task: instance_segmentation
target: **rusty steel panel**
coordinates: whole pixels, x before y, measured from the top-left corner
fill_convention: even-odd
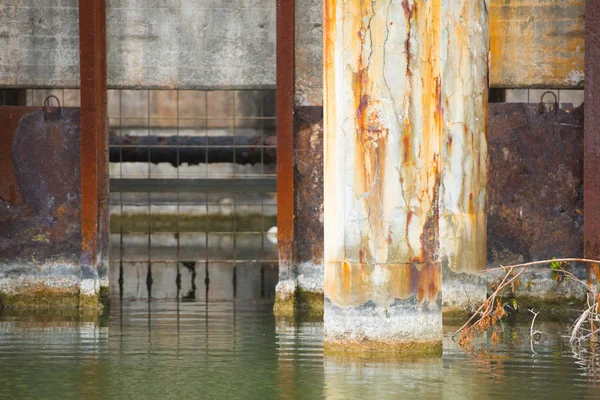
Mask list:
[[[81,100],[81,118],[82,124],[81,143],[82,223],[82,250],[81,261],[84,278],[98,279],[98,268],[102,269],[101,274],[107,273],[108,230],[109,213],[108,208],[108,140],[107,95],[106,79],[107,75],[106,52],[106,7],[105,0],[79,0]]]
[[[294,121],[294,88],[295,82],[294,55],[294,29],[295,23],[294,0],[277,0],[277,76],[276,105],[277,131],[277,200],[278,214],[277,219],[280,268],[280,281],[288,280],[291,275],[294,235],[294,160],[293,147],[294,141],[293,137]]]
[[[323,124],[323,108],[316,107],[296,107],[295,114],[295,138],[294,142],[295,168],[295,243],[295,249],[294,262],[301,268],[308,263],[318,268],[318,276],[314,276],[314,281],[321,283],[323,276],[322,266],[323,262]]]
[[[361,334],[373,340],[414,340],[435,342],[441,338],[442,264],[461,272],[485,268],[477,260],[485,261],[485,191],[487,164],[486,136],[487,96],[488,15],[485,3],[464,1],[446,2],[440,0],[385,2],[327,0],[325,10],[325,292],[327,300],[325,314],[326,341],[334,342]],[[375,328],[356,323],[359,314],[365,321],[374,321]],[[476,256],[476,261],[461,257],[461,253]]]
[[[491,59],[490,74],[490,87],[519,88],[535,87],[544,88],[582,88],[584,78],[584,8],[585,0],[490,0],[491,5],[490,40]]]
[[[21,118],[25,115],[39,110],[39,107],[0,107],[0,120],[2,123],[0,126],[0,171],[2,171],[2,177],[0,180],[0,199],[8,202],[13,205],[18,205],[22,203],[22,197],[19,188],[13,165],[12,150],[13,137]]]
[[[585,256],[596,259],[600,258],[600,134],[600,0],[588,0],[586,6],[586,47],[587,51],[585,65],[586,69],[585,96],[584,173],[584,228]]]
[[[17,294],[31,286],[55,287],[62,290],[78,286],[81,277],[79,261],[81,243],[80,218],[81,203],[80,192],[79,157],[80,117],[78,109],[50,109],[47,114],[43,110],[26,107],[13,108],[1,107],[0,120],[12,122],[19,121],[8,150],[3,148],[3,157],[9,154],[22,202],[13,202],[0,199],[0,291],[11,294]]]
[[[538,104],[494,103],[490,105],[489,135],[490,163],[488,226],[488,265],[492,267],[533,260],[566,257],[581,257],[583,253],[583,199],[582,195],[583,173],[583,108],[568,108],[540,114]]]

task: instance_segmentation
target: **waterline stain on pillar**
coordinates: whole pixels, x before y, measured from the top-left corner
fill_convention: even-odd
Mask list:
[[[326,0],[325,5],[325,295],[325,351],[395,351],[407,354],[441,354],[442,322],[442,265],[458,273],[474,269],[472,262],[462,266],[461,251],[481,254],[485,265],[485,173],[487,166],[485,147],[486,102],[474,109],[465,99],[477,87],[480,97],[487,92],[487,52],[469,59],[484,57],[483,70],[470,66],[450,72],[452,66],[467,65],[468,40],[475,40],[470,25],[488,19],[483,3],[476,21],[470,19],[477,10],[466,1],[455,5],[441,0],[392,2],[388,1]],[[488,25],[479,23],[482,44],[473,51],[484,48]],[[477,232],[482,232],[481,242],[471,243]],[[469,9],[464,19],[454,10]],[[443,50],[448,46],[461,50],[456,53]],[[453,152],[454,143],[465,148]],[[449,83],[445,86],[445,73]]]

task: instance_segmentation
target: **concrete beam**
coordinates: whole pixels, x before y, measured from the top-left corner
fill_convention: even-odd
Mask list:
[[[108,8],[108,32],[109,86],[115,88],[170,88],[193,89],[236,88],[262,88],[275,86],[275,1],[207,0],[200,2],[189,0],[163,2],[159,1],[112,0]],[[490,81],[492,87],[535,87],[572,88],[581,86],[584,60],[584,0],[490,0],[491,62]],[[78,59],[77,0],[45,1],[23,0],[19,2],[0,0],[3,11],[0,15],[0,85],[18,87],[77,87],[79,83]],[[316,106],[322,105],[321,0],[296,0],[296,77],[298,84],[295,96],[297,104]]]
[[[325,351],[394,351],[405,354],[441,354],[442,322],[442,270],[455,272],[458,283],[463,272],[467,274],[466,287],[477,289],[473,299],[485,296],[485,281],[470,278],[471,272],[485,268],[485,211],[487,168],[487,146],[488,6],[486,2],[432,0],[427,2],[407,0],[396,3],[382,2],[325,0],[325,161]],[[458,306],[465,301],[465,296],[453,296],[450,306]]]
[[[490,87],[509,88],[581,88],[583,84],[584,66],[584,50],[587,45],[584,39],[584,0],[555,0],[551,1],[529,0],[490,0],[490,46],[491,52]]]

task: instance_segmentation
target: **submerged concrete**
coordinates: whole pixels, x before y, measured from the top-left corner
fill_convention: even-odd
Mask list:
[[[483,3],[430,1],[426,2],[406,1],[399,3],[328,0],[325,9],[325,304],[325,349],[388,351],[426,354],[441,353],[442,317],[442,267],[468,276],[485,267],[485,195],[487,172],[486,130],[487,102],[487,9]],[[484,280],[475,281],[476,291],[471,290],[472,281],[459,275],[455,285],[465,282],[476,300],[485,296]],[[457,293],[448,304],[453,307],[462,306],[466,297]]]

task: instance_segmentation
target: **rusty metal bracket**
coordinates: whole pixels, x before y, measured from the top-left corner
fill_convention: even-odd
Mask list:
[[[551,91],[547,91],[542,94],[539,105],[539,112],[540,114],[544,114],[546,110],[546,106],[544,102],[544,98],[547,94],[551,94],[554,98],[554,107],[553,111],[558,114],[559,106],[558,99],[556,94]]]
[[[61,105],[59,100],[56,96],[52,95],[48,95],[44,101],[43,112],[44,110],[44,121],[48,121],[48,115],[50,112],[50,101],[51,99],[55,99],[57,103],[58,108],[58,112],[57,115],[59,120],[61,117],[61,112],[62,110]]]

